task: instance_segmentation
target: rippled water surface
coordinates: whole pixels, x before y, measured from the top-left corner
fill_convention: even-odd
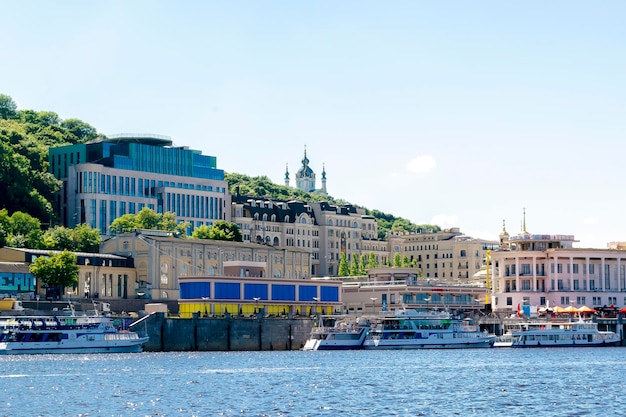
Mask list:
[[[2,393],[0,400],[0,416],[332,416],[337,415],[396,416],[563,416],[624,415],[626,408],[626,348],[488,349],[410,351],[287,352],[218,352],[16,356],[0,357]]]

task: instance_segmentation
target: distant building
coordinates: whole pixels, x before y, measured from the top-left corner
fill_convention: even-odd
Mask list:
[[[387,253],[385,243],[373,244],[378,237],[377,223],[374,217],[365,214],[365,210],[352,205],[336,205],[325,202],[318,203],[297,201],[281,201],[255,198],[240,195],[232,197],[232,221],[236,223],[242,231],[244,241],[284,248],[296,248],[310,253],[312,258],[309,276],[337,275],[342,252],[349,260],[354,253],[359,257],[363,254],[367,255],[373,250],[379,263],[385,262]],[[363,251],[366,246],[367,252]]]
[[[180,288],[179,310],[182,317],[191,317],[194,312],[202,316],[222,316],[226,314],[247,316],[256,315],[280,316],[295,315],[309,315],[319,313],[326,314],[339,313],[342,309],[342,301],[341,282],[335,281],[300,280],[252,277],[214,276],[180,277]]]
[[[215,157],[202,155],[199,151],[191,150],[186,147],[174,147],[169,137],[154,135],[131,135],[126,134],[100,138],[86,143],[51,148],[49,155],[51,173],[64,184],[57,194],[54,203],[56,214],[61,224],[69,228],[84,223],[99,229],[102,234],[109,235],[109,225],[116,219],[126,214],[136,214],[146,206],[158,213],[174,212],[178,221],[190,221],[192,230],[201,225],[209,225],[218,220],[230,221],[230,196],[223,170],[217,169]]]
[[[309,160],[306,154],[306,148],[305,146],[304,155],[302,161],[302,165],[296,173],[296,188],[297,188],[305,192],[314,193],[327,194],[326,179],[326,174],[324,166],[322,170],[321,185],[321,189],[316,189],[316,174],[309,165]],[[288,167],[287,165],[285,176],[285,185],[290,187],[290,181]]]
[[[626,251],[619,249],[595,249],[573,248],[574,235],[556,235],[534,234],[527,232],[524,220],[523,230],[517,235],[509,236],[503,228],[500,248],[490,253],[492,297],[492,309],[497,312],[516,312],[524,305],[552,307],[558,306],[591,307],[596,309],[609,308],[620,308],[626,306]]]
[[[483,268],[487,251],[498,248],[498,242],[473,238],[461,233],[460,229],[455,227],[438,232],[402,233],[387,234],[390,260],[394,258],[396,253],[400,254],[401,259],[406,258],[419,271],[423,278],[460,283],[473,281],[475,274]]]
[[[101,252],[130,257],[134,260],[138,280],[137,293],[138,298],[165,299],[180,299],[180,277],[227,276],[270,278],[301,279],[310,277],[310,252],[297,248],[275,247],[256,243],[184,238],[173,237],[172,233],[154,230],[138,230],[133,233],[117,234],[101,244]]]
[[[34,295],[38,294],[43,298],[55,300],[77,297],[81,298],[129,299],[136,298],[136,291],[137,285],[135,269],[131,260],[127,257],[108,254],[79,252],[72,252],[76,256],[79,269],[78,284],[74,287],[62,289],[58,288],[44,288],[36,283],[32,274],[23,274],[23,287],[16,292],[23,292],[25,285]],[[0,262],[19,262],[27,267],[38,257],[47,257],[51,254],[57,254],[61,251],[3,247],[0,251]]]

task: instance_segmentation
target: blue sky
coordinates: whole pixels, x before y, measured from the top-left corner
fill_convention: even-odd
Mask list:
[[[624,181],[626,84],[625,24],[626,3],[619,1],[473,1],[427,2],[309,1],[0,1],[3,63],[0,67],[0,92],[12,97],[20,109],[53,110],[63,118],[79,118],[106,134],[147,132],[171,136],[175,142],[217,157],[219,169],[256,176],[263,175],[282,185],[287,163],[293,181],[305,149],[318,178],[325,164],[329,195],[409,219],[413,222],[455,226],[473,237],[496,238],[505,219],[509,233],[520,232],[524,207],[529,233],[574,235],[580,242],[575,246],[605,248],[608,241],[626,241]]]

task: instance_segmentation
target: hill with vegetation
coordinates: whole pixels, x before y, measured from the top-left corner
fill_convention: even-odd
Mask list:
[[[19,110],[11,97],[0,93],[0,209],[3,213],[0,217],[0,245],[5,244],[8,235],[13,234],[12,244],[27,245],[29,240],[26,231],[19,232],[19,224],[29,223],[20,216],[12,217],[16,213],[23,213],[35,219],[48,230],[58,223],[54,216],[53,206],[55,193],[60,189],[62,183],[49,172],[48,154],[51,147],[72,144],[83,143],[101,136],[94,127],[76,118],[62,119],[55,112],[49,111]],[[345,201],[317,193],[306,193],[295,188],[274,184],[267,176],[252,177],[235,173],[226,173],[225,178],[229,185],[230,192],[262,198],[266,197],[282,201],[297,200],[315,202],[327,201],[336,205],[349,204]],[[387,232],[416,232],[422,230],[439,231],[440,227],[431,225],[416,225],[408,220],[375,210],[364,208],[366,213],[376,218],[379,229],[379,237],[383,238]],[[67,235],[68,231],[61,230],[57,235]]]
[[[224,178],[228,181],[230,193],[234,195],[238,193],[242,195],[248,195],[256,197],[265,197],[281,201],[298,200],[312,202],[321,202],[326,201],[337,205],[352,204],[340,199],[336,199],[331,196],[319,193],[311,192],[305,192],[299,189],[273,183],[270,179],[265,176],[252,177],[240,174],[232,173],[226,173]],[[362,207],[368,215],[370,215],[376,219],[378,226],[378,235],[382,240],[388,231],[393,233],[431,231],[436,232],[441,230],[439,226],[427,224],[415,224],[406,219],[376,210],[372,210]]]

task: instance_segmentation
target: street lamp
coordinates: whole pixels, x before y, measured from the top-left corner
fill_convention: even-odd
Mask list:
[[[318,311],[318,304],[319,298],[317,297],[313,297],[313,299],[315,302],[315,312],[317,315]]]
[[[206,305],[206,301],[209,300],[209,297],[201,297],[203,301],[204,307],[204,317],[208,317],[208,313]]]
[[[377,299],[377,297],[370,297],[370,299],[372,302],[372,311],[375,312],[375,302]]]
[[[253,297],[253,301],[254,300],[256,304],[255,311],[255,315],[258,314],[258,305],[260,298],[261,297]]]

